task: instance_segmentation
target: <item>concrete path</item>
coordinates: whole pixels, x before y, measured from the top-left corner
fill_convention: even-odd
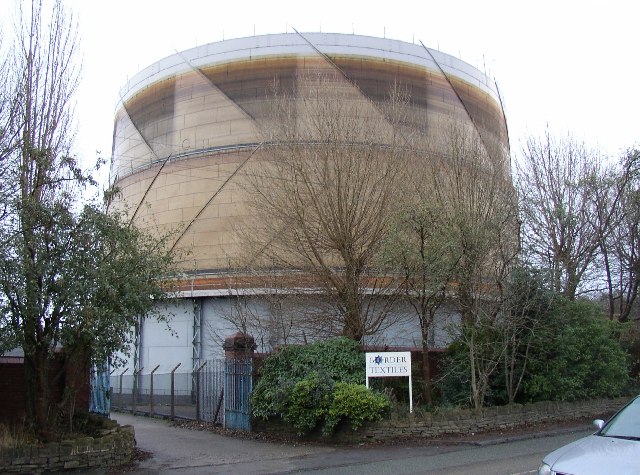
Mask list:
[[[140,463],[128,473],[151,474],[212,474],[237,473],[256,474],[272,472],[288,472],[294,469],[301,458],[320,455],[338,450],[337,448],[311,445],[289,445],[228,437],[205,431],[196,431],[172,426],[168,421],[137,416],[121,413],[112,413],[111,418],[117,420],[120,425],[134,425],[138,449],[152,453],[152,457]]]

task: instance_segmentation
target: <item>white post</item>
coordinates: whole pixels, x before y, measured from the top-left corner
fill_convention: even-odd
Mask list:
[[[411,372],[410,370],[409,377],[409,389],[410,407],[410,413],[414,412],[413,411],[412,392],[412,377]]]

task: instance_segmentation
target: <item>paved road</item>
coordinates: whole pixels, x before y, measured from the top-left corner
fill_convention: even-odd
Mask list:
[[[386,446],[341,447],[314,445],[290,445],[233,438],[211,433],[173,427],[166,421],[117,413],[111,415],[121,424],[132,424],[135,428],[138,448],[153,453],[152,457],[133,467],[129,473],[148,475],[165,474],[175,475],[226,474],[284,474],[295,473],[364,475],[383,474],[444,474],[450,475],[483,474],[534,474],[542,456],[555,448],[592,432],[587,428],[578,432],[527,438],[504,443],[499,440],[489,440],[480,445],[451,445],[419,447]]]

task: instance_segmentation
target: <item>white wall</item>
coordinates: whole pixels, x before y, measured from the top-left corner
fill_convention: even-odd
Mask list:
[[[168,324],[151,318],[145,320],[142,327],[140,359],[139,366],[143,367],[142,374],[148,374],[158,365],[157,375],[169,373],[179,362],[181,364],[176,373],[189,373],[192,369],[193,359],[194,313],[200,312],[201,327],[200,336],[200,361],[224,357],[223,343],[224,339],[235,334],[242,326],[237,315],[243,312],[250,320],[259,317],[266,321],[269,315],[269,302],[263,297],[250,297],[240,309],[235,299],[228,297],[209,297],[200,299],[197,304],[190,298],[183,299],[167,308],[170,315]],[[366,337],[365,344],[409,347],[421,347],[421,335],[417,318],[410,307],[398,307],[393,324],[382,330],[377,334]],[[447,327],[460,319],[451,308],[444,307],[439,313],[433,326],[429,345],[433,348],[444,348],[451,341]],[[249,332],[255,339],[258,346],[257,351],[269,351],[278,344],[278,330],[264,325],[261,329],[252,328],[250,324]],[[126,366],[130,369],[126,374],[131,374],[133,370],[133,350]],[[113,374],[119,374],[123,370],[119,369]],[[292,336],[291,341],[299,340]]]
[[[233,335],[238,331],[238,327],[232,323],[234,312],[234,299],[227,297],[211,297],[202,299],[201,302],[203,312],[201,320],[202,328],[201,333],[202,337],[201,356],[202,360],[220,358],[224,358],[224,351],[222,347],[225,338]]]
[[[190,372],[192,368],[192,351],[194,308],[193,299],[183,299],[169,306],[166,311],[169,318],[169,322],[159,322],[152,318],[145,319],[142,326],[141,339],[140,366],[144,368],[142,373],[149,373],[159,364],[158,373],[169,373],[179,362],[181,366],[177,369],[177,373]]]

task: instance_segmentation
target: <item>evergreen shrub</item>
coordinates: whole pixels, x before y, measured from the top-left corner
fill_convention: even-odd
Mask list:
[[[379,420],[390,407],[390,402],[386,396],[370,391],[364,386],[365,374],[365,363],[364,356],[357,342],[344,337],[341,337],[305,345],[284,347],[265,359],[260,376],[251,396],[251,412],[254,417],[265,419],[280,416],[286,422],[294,427],[301,435],[310,433],[321,427],[323,435],[330,435],[341,421],[347,421],[354,428],[358,428],[366,421]]]

